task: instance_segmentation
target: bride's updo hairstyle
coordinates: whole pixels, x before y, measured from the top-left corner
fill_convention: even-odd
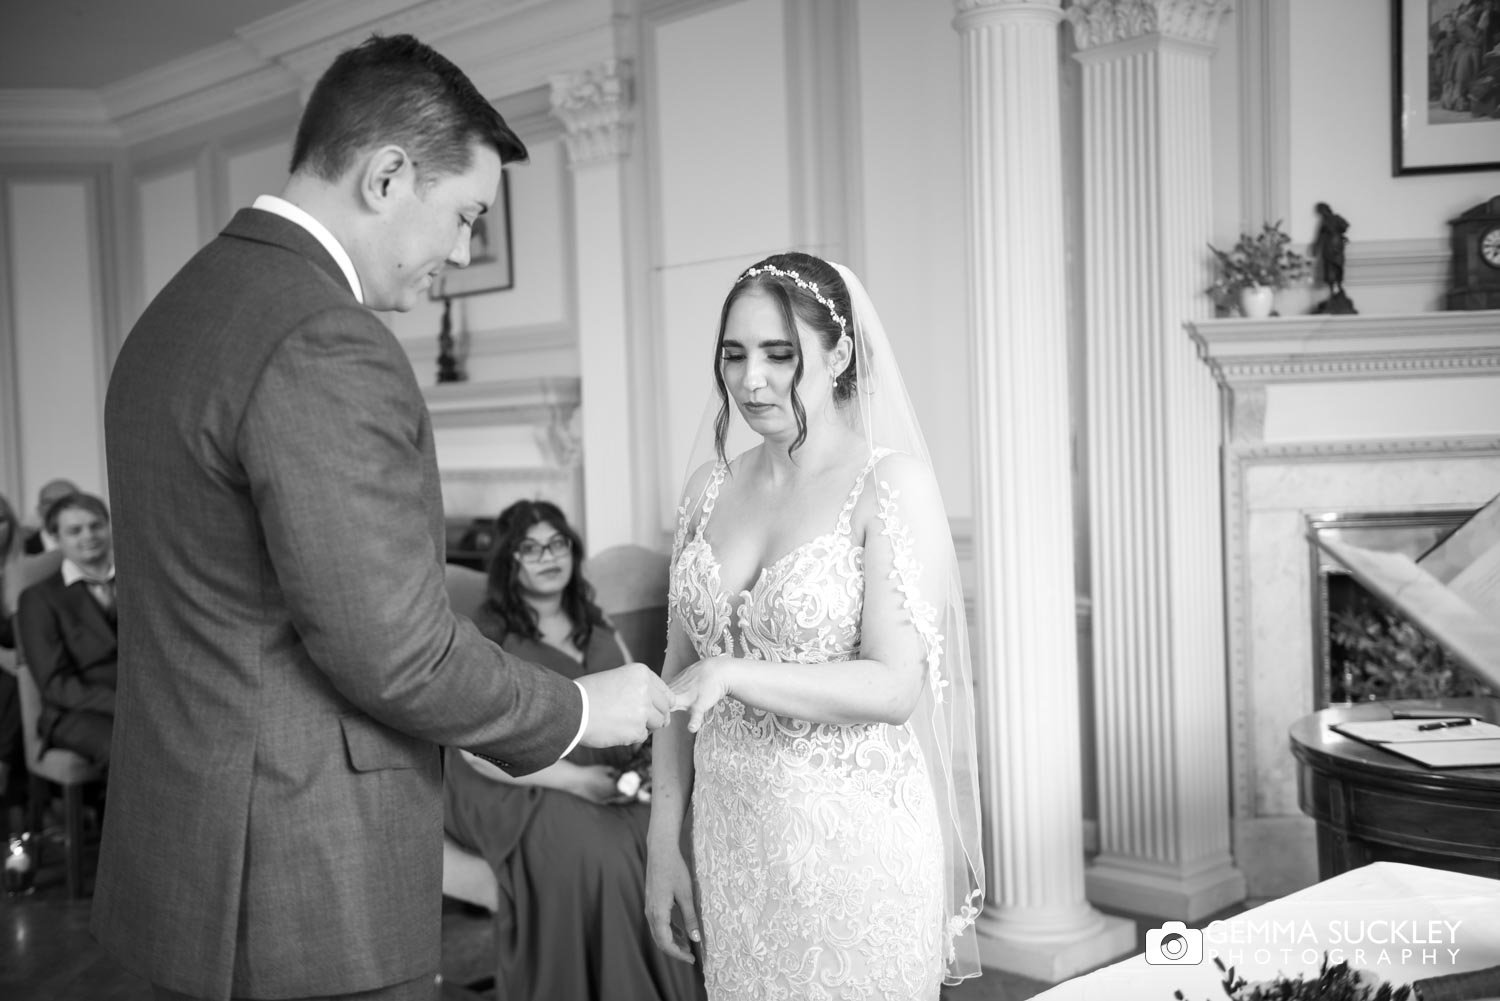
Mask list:
[[[723,303],[715,348],[714,378],[721,405],[714,424],[715,446],[719,459],[726,460],[725,445],[730,419],[730,399],[722,374],[722,351],[728,316],[736,300],[755,288],[768,294],[781,310],[788,338],[795,347],[797,358],[791,393],[792,406],[799,433],[788,449],[789,455],[804,443],[807,434],[806,413],[796,389],[805,371],[797,318],[817,335],[824,349],[831,352],[846,333],[851,339],[850,361],[833,384],[832,399],[840,406],[853,399],[857,382],[850,294],[839,272],[825,260],[805,253],[791,252],[769,256],[742,272]]]

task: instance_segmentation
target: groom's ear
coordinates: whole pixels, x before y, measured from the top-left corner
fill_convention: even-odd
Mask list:
[[[415,165],[402,147],[395,145],[386,145],[368,154],[359,170],[358,179],[359,196],[367,208],[377,213],[384,213],[397,202],[398,195],[408,189],[416,189]]]

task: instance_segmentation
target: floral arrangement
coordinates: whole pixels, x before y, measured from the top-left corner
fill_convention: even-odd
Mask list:
[[[652,746],[649,738],[639,746],[631,760],[621,772],[617,780],[616,787],[623,801],[631,801],[647,803],[651,802],[652,782]]]
[[[1215,281],[1206,291],[1220,306],[1232,303],[1241,289],[1256,286],[1279,289],[1309,277],[1312,265],[1308,258],[1290,249],[1291,238],[1282,230],[1279,222],[1265,224],[1259,234],[1242,233],[1234,247],[1228,251],[1208,246],[1215,258],[1217,270]]]
[[[1412,989],[1408,986],[1393,987],[1368,973],[1354,970],[1344,961],[1330,967],[1326,952],[1317,976],[1287,978],[1279,975],[1272,980],[1252,984],[1236,974],[1234,967],[1226,969],[1221,960],[1215,957],[1214,962],[1223,975],[1222,986],[1230,1001],[1409,1001]],[[1186,1001],[1183,991],[1177,990],[1173,996],[1179,1001]]]
[[[1359,612],[1341,611],[1331,616],[1330,633],[1335,655],[1343,662],[1343,670],[1333,671],[1331,701],[1354,701],[1399,699],[1426,699],[1456,696],[1479,696],[1495,694],[1487,686],[1460,664],[1445,649],[1408,620],[1383,609],[1371,608]]]

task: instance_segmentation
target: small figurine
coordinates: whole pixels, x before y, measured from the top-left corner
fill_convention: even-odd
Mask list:
[[[1321,220],[1311,250],[1318,259],[1323,280],[1329,286],[1330,296],[1315,307],[1314,313],[1341,314],[1354,314],[1358,311],[1345,292],[1343,284],[1344,279],[1345,247],[1348,242],[1347,231],[1350,225],[1345,218],[1335,213],[1327,203],[1321,201],[1315,206]]]

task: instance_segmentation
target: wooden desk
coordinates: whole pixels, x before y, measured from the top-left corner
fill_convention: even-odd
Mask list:
[[[1457,698],[1425,701],[1397,701],[1327,709],[1302,718],[1290,728],[1291,749],[1298,762],[1299,806],[1316,821],[1320,880],[1377,861],[1395,861],[1500,879],[1500,768],[1428,769],[1398,756],[1331,731],[1329,724],[1390,718],[1393,709],[1450,711],[1500,722],[1500,699]]]

